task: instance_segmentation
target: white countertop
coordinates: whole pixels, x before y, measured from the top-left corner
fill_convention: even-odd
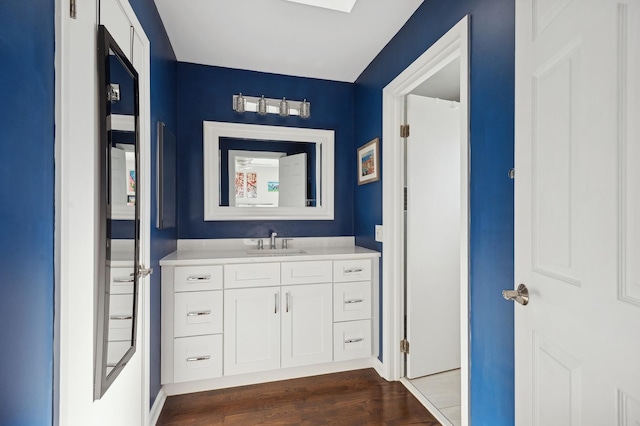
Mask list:
[[[343,256],[347,258],[372,258],[381,256],[379,252],[354,245],[344,246],[314,247],[295,246],[292,251],[301,250],[306,253],[271,255],[268,247],[263,249],[264,255],[252,255],[247,253],[247,249],[240,248],[177,250],[160,260],[160,266],[197,265],[205,265],[235,263],[258,263],[292,261],[305,261],[333,259],[337,256]]]

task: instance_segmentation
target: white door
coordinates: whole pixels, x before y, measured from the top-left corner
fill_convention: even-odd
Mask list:
[[[332,337],[333,323],[333,308],[332,283],[322,284],[282,286],[282,351],[281,355],[282,367],[292,367],[327,362],[331,362],[333,357]]]
[[[267,287],[263,288],[250,288],[224,291],[224,375],[228,375],[278,369],[280,364],[280,287]]]
[[[460,211],[460,113],[457,102],[443,101],[421,96],[407,95],[407,120],[410,125],[411,133],[407,141],[407,230],[406,234],[407,254],[407,336],[410,346],[407,362],[407,377],[411,379],[460,367],[460,241],[461,236]]]
[[[279,158],[279,192],[278,207],[306,207],[306,184],[307,180],[306,175],[306,153],[291,155]]]
[[[525,425],[640,425],[640,120],[640,5],[638,1],[587,0],[575,1],[549,1],[523,0],[516,3],[515,264],[515,284],[526,283],[530,297],[528,305],[515,304],[515,376],[516,424]]]

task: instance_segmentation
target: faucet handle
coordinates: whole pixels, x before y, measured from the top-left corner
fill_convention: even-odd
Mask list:
[[[264,248],[263,241],[262,239],[253,239],[251,240],[257,242],[257,249],[262,249]]]
[[[292,238],[282,238],[282,249],[287,249],[288,247],[288,241],[290,241],[294,239]]]

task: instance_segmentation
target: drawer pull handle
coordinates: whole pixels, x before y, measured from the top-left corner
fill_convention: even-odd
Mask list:
[[[363,268],[361,267],[356,267],[352,268],[344,269],[344,272],[345,274],[354,273],[362,272],[363,270]]]
[[[188,317],[199,316],[211,315],[211,310],[208,310],[204,311],[200,311],[188,312],[187,315]]]
[[[132,283],[134,282],[134,278],[132,277],[126,277],[122,278],[114,278],[113,282],[116,283]],[[132,273],[131,275],[133,275]]]
[[[360,342],[364,340],[363,338],[355,338],[351,339],[345,340],[345,343],[353,343]]]
[[[201,276],[190,276],[187,278],[187,282],[197,282],[210,281],[211,277],[211,275],[205,275]]]
[[[188,362],[193,362],[209,360],[212,357],[208,355],[206,356],[204,356],[190,357],[185,360]]]
[[[129,320],[133,319],[132,315],[114,315],[109,317],[112,320]]]
[[[361,299],[350,299],[343,302],[346,304],[350,304],[361,303],[365,300]]]

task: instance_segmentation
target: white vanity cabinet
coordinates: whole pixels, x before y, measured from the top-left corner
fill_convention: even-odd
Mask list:
[[[332,361],[333,356],[332,327],[332,287],[331,280],[332,262],[321,261],[317,262],[291,262],[244,265],[225,265],[224,309],[225,313],[224,338],[224,374],[229,375],[262,371],[288,367],[300,366]],[[283,285],[275,287],[262,287],[277,281]],[[239,286],[247,287],[238,290]]]
[[[357,246],[303,250],[300,255],[278,256],[255,256],[228,251],[174,253],[162,260],[162,384],[174,386],[169,392],[180,393],[316,374],[371,366],[377,356],[377,348],[373,318],[376,314],[378,262],[379,253]]]
[[[228,375],[261,371],[280,368],[280,287],[258,287],[256,288],[234,289],[224,291],[224,374]]]
[[[303,285],[282,286],[282,310],[281,367],[294,367],[329,362],[333,360],[332,317],[332,283]]]
[[[198,266],[180,266],[162,269],[163,290],[162,295],[162,360],[161,374],[163,383],[174,383],[222,376],[223,359],[222,346],[223,318],[222,265],[200,265]]]
[[[348,260],[333,261],[334,294],[334,327],[333,331],[334,343],[334,361],[342,361],[370,356],[372,352],[373,342],[371,318],[373,305],[371,280],[372,274],[372,262],[368,259],[348,259]]]

